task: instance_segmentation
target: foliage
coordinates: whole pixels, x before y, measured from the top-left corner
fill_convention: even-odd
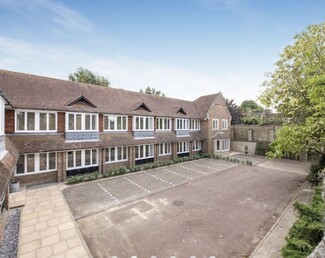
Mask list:
[[[85,174],[72,176],[67,179],[66,183],[69,184],[75,184],[77,183],[90,181],[98,179],[103,177],[100,173],[96,172],[92,172],[94,173],[89,173]]]
[[[140,93],[144,93],[146,94],[160,96],[165,97],[165,94],[160,91],[156,91],[156,90],[153,86],[152,88],[148,86],[144,91],[141,89],[140,88]]]
[[[96,85],[109,87],[110,83],[107,78],[95,74],[91,71],[90,70],[79,67],[75,73],[71,74],[69,74],[69,79],[70,81],[86,83],[92,84]]]
[[[280,113],[291,119],[277,132],[277,139],[274,143],[269,154],[270,157],[281,157],[287,152],[297,154],[303,151],[312,151],[324,154],[323,147],[325,143],[325,23],[309,26],[306,30],[295,36],[295,42],[291,45],[287,46],[282,53],[279,60],[275,65],[275,72],[268,74],[268,79],[263,83],[264,91],[260,97],[261,102],[266,105],[274,108]]]
[[[231,113],[232,118],[231,123],[234,124],[239,124],[243,116],[241,108],[234,102],[234,99],[228,100],[230,99],[226,99],[226,103],[230,113]]]
[[[260,115],[263,111],[263,107],[259,106],[254,100],[246,100],[242,102],[241,106],[240,106],[242,110],[245,115],[249,115],[253,113],[260,113]]]
[[[240,123],[242,124],[251,125],[256,125],[261,124],[261,119],[258,117],[244,117],[240,119]]]
[[[289,231],[289,233],[286,239],[287,244],[282,250],[283,257],[287,258],[296,258],[307,257],[313,250],[318,244],[321,240],[323,236],[324,222],[324,215],[325,207],[324,202],[322,198],[322,187],[315,187],[312,202],[310,206],[307,205],[298,201],[293,205],[298,212],[298,218],[297,220]]]
[[[255,154],[257,155],[261,155],[265,156],[268,150],[269,142],[257,142],[256,145],[255,150]]]
[[[318,163],[316,164],[312,164],[310,167],[310,171],[307,177],[306,178],[308,181],[315,185],[317,185],[319,184],[321,180],[320,179],[320,173],[325,167],[325,156],[322,156]]]

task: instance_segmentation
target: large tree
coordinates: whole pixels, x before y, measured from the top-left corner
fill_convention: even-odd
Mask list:
[[[266,105],[272,107],[287,117],[288,122],[278,131],[276,140],[271,146],[270,157],[281,157],[288,152],[295,154],[299,154],[303,151],[314,151],[318,153],[325,154],[324,150],[325,138],[325,23],[309,26],[305,31],[295,36],[295,43],[286,47],[280,56],[280,60],[275,65],[275,70],[267,76],[269,77],[263,84],[264,91],[260,97],[261,102]]]
[[[240,106],[242,110],[244,113],[245,114],[249,114],[258,112],[262,113],[263,112],[263,108],[257,104],[254,100],[244,100],[241,105],[242,106]]]
[[[160,91],[156,91],[156,90],[153,86],[152,88],[148,86],[144,91],[141,89],[140,88],[140,93],[143,93],[151,95],[161,96],[165,97],[165,94]]]
[[[234,124],[239,124],[243,116],[241,108],[234,102],[234,99],[226,99],[226,103],[230,113],[231,113],[232,118],[231,123]]]
[[[90,70],[79,67],[75,73],[71,74],[69,74],[69,80],[72,81],[86,83],[109,87],[110,85],[110,83],[107,78],[97,75],[91,71]]]

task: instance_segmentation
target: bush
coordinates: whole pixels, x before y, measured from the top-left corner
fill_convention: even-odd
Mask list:
[[[102,175],[97,172],[92,172],[94,173],[90,173],[81,175],[77,175],[69,177],[66,182],[68,184],[74,184],[82,182],[90,181],[95,180],[103,177],[102,176]]]
[[[307,205],[298,201],[293,205],[298,212],[298,218],[297,220],[289,231],[289,233],[286,239],[287,244],[282,250],[283,257],[288,258],[296,258],[307,257],[313,250],[318,244],[321,240],[323,236],[324,225],[324,216],[325,206],[324,202],[322,198],[322,187],[315,187],[312,202],[310,206]]]

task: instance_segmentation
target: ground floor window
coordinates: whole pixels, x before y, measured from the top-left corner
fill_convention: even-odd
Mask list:
[[[150,145],[146,144],[148,145],[141,145],[135,146],[135,160],[145,159],[149,158],[153,158],[154,156],[154,148],[152,144]]]
[[[183,142],[178,142],[177,145],[177,154],[184,153],[190,152],[189,151],[189,142],[185,141],[181,141]]]
[[[30,174],[34,173],[38,173],[54,171],[56,170],[56,153],[54,152],[46,152],[44,153],[40,153],[24,154],[19,157],[16,167],[16,175]]]
[[[128,151],[127,147],[109,147],[111,148],[106,148],[106,152],[105,159],[106,163],[111,163],[116,162],[127,161],[128,159]]]
[[[196,141],[196,140],[192,142],[192,147],[193,151],[196,151],[201,150],[201,141]]]
[[[85,150],[80,150],[68,151],[67,154],[67,169],[72,169],[81,168],[85,167],[98,166],[98,149],[89,149]]]
[[[215,140],[215,152],[228,151],[230,150],[230,140],[228,139],[223,139],[221,140]]]
[[[171,154],[171,143],[160,143],[159,146],[159,153],[160,157],[162,155],[167,155]]]

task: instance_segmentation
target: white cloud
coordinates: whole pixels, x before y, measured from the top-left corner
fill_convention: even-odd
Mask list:
[[[215,93],[221,91],[225,97],[234,98],[238,104],[245,99],[250,99],[258,95],[258,87],[264,76],[256,77],[255,72],[249,73],[246,71],[232,71],[232,74],[225,74],[213,75],[167,64],[135,59],[123,56],[106,57],[96,56],[86,52],[74,46],[42,44],[37,45],[11,38],[0,37],[0,57],[0,68],[34,74],[64,79],[67,79],[68,74],[73,72],[80,66],[91,70],[101,75],[108,77],[113,87],[136,91],[150,86],[162,91],[170,97],[193,100],[200,96]]]
[[[81,14],[75,10],[63,4],[56,1],[50,0],[25,0],[21,1],[17,0],[0,0],[0,4],[9,8],[13,11],[21,14],[23,10],[25,13],[27,9],[33,15],[37,15],[40,13],[46,13],[54,23],[58,25],[65,30],[72,32],[77,32],[90,33],[93,29],[93,24],[86,18]]]

